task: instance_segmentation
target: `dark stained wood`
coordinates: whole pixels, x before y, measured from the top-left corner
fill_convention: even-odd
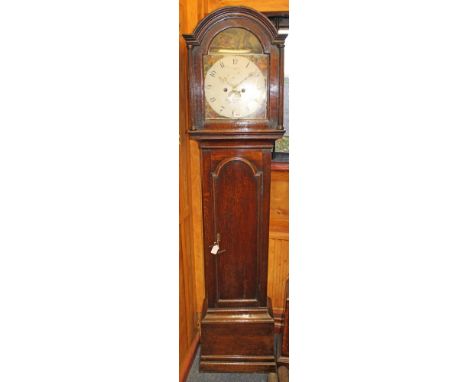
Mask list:
[[[289,29],[289,12],[283,11],[284,12],[278,11],[274,12],[261,12],[266,15],[273,24],[278,31],[280,28]]]
[[[276,29],[266,16],[250,8],[238,7],[227,7],[218,9],[201,20],[192,34],[184,36],[188,49],[191,123],[190,138],[199,142],[201,162],[204,252],[205,298],[201,322],[201,349],[200,370],[220,372],[267,372],[276,370],[274,348],[274,322],[271,302],[267,295],[268,249],[271,171],[271,159],[274,142],[284,134],[283,123],[283,52],[285,35],[278,35]],[[202,61],[213,38],[220,32],[228,27],[238,27],[247,29],[257,37],[263,48],[263,53],[269,55],[267,117],[263,120],[229,119],[207,120],[204,113],[205,104]],[[215,255],[211,254],[211,248],[217,242],[221,250]]]
[[[199,22],[192,35],[184,34],[189,52],[189,73],[191,116],[191,130],[207,130],[232,129],[240,132],[252,129],[266,129],[283,130],[284,46],[286,35],[278,34],[276,28],[266,16],[250,8],[242,7],[224,7],[213,12]],[[202,63],[203,55],[207,54],[212,39],[220,32],[228,27],[239,27],[247,29],[257,37],[263,46],[264,53],[270,55],[269,84],[267,120],[231,120],[207,121],[204,116],[203,71]]]
[[[221,241],[223,250],[229,252],[222,256],[213,256],[216,265],[217,281],[217,294],[215,304],[221,306],[231,301],[243,306],[251,301],[258,302],[257,248],[258,248],[257,222],[259,218],[259,209],[258,200],[262,198],[262,172],[257,170],[253,164],[247,159],[248,155],[243,155],[236,153],[223,152],[220,159],[224,158],[213,173],[213,208],[216,212],[215,219],[216,233],[223,233]],[[241,262],[237,256],[228,256],[231,254],[238,254],[243,257]],[[244,222],[240,226],[238,222]],[[231,181],[236,178],[236,182]]]
[[[288,279],[286,286],[285,312],[284,317],[284,325],[281,340],[281,344],[279,354],[277,360],[278,366],[282,366],[289,367],[289,281]]]
[[[276,361],[274,355],[274,322],[271,312],[271,302],[267,307],[220,309],[214,308],[210,309],[206,308],[202,322],[202,333],[200,367],[200,371],[247,372],[267,372],[276,370]]]
[[[204,219],[204,233],[206,254],[205,259],[205,279],[208,303],[208,307],[253,306],[266,306],[266,274],[268,258],[268,242],[270,187],[270,144],[263,142],[264,148],[245,148],[242,143],[236,144],[232,142],[229,148],[219,147],[206,142],[202,147],[202,184]],[[221,237],[220,248],[226,251],[215,256],[210,253],[210,246],[217,240],[217,233]],[[262,142],[256,142],[258,146]]]

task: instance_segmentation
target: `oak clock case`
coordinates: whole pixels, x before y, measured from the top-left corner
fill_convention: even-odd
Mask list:
[[[267,295],[268,243],[270,194],[271,154],[275,140],[283,136],[283,52],[285,35],[279,35],[267,17],[252,9],[241,7],[227,7],[218,9],[202,19],[191,35],[184,35],[188,47],[189,71],[190,138],[199,141],[201,161],[204,249],[205,298],[201,322],[201,345],[200,370],[226,372],[266,372],[275,370],[274,337],[274,323],[270,301]]]

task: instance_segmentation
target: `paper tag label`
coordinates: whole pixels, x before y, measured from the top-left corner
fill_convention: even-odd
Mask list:
[[[219,250],[219,245],[215,244],[212,248],[211,250],[211,254],[212,254],[216,255]]]

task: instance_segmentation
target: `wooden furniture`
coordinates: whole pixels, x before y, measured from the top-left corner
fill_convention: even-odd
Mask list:
[[[218,9],[201,20],[192,34],[184,36],[188,48],[191,128],[189,134],[191,139],[198,141],[200,147],[203,215],[205,292],[201,324],[201,346],[200,369],[204,371],[237,372],[274,371],[276,367],[274,351],[274,321],[270,302],[267,296],[268,245],[271,165],[271,153],[275,140],[283,136],[283,52],[285,35],[280,35],[267,17],[252,9],[243,7],[227,7]]]
[[[282,329],[282,332],[278,346],[277,365],[277,373],[270,373],[268,377],[268,382],[289,382],[289,284],[289,278],[286,283],[286,293],[284,315],[284,325]]]
[[[286,284],[286,292],[284,316],[284,324],[282,332],[281,341],[277,362],[278,367],[284,366],[289,368],[289,278]]]

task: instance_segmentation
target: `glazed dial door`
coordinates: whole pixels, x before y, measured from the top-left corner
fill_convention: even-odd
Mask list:
[[[258,59],[253,59],[252,55],[218,55],[212,56],[211,61],[215,61],[212,65],[207,67],[204,84],[205,101],[213,118],[246,119],[264,117],[265,112],[267,89],[267,79],[262,71],[256,63]]]

